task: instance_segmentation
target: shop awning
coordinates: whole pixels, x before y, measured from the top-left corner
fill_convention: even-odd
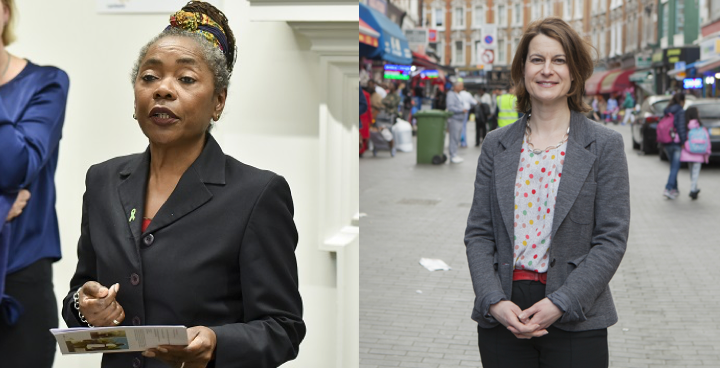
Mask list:
[[[628,78],[630,82],[641,83],[647,82],[648,76],[652,74],[650,70],[646,70],[644,71],[637,71],[631,74]]]
[[[361,19],[359,22],[359,42],[373,47],[378,47],[378,38],[380,35],[380,33],[376,31],[365,22]]]
[[[595,95],[599,93],[600,85],[604,77],[610,73],[610,71],[598,71],[593,74],[585,83],[585,95],[590,96]]]
[[[451,67],[445,66],[438,64],[433,61],[426,55],[420,53],[412,52],[412,65],[423,67],[427,69],[436,69],[443,70],[447,74],[454,74],[454,69]]]
[[[359,16],[360,20],[365,22],[368,26],[379,33],[378,42],[378,47],[372,48],[370,45],[360,44],[360,55],[370,58],[381,59],[397,64],[411,65],[412,61],[412,55],[407,40],[399,26],[389,20],[386,16],[374,9],[370,8],[359,2]]]
[[[710,59],[704,60],[703,59],[702,64],[696,64],[697,71],[698,73],[702,73],[710,71],[712,71],[717,68],[720,67],[720,57],[716,57]]]
[[[600,88],[599,93],[606,93],[621,92],[633,86],[629,80],[629,76],[634,73],[635,69],[631,68],[632,69],[620,70],[615,70],[608,74],[602,79]]]

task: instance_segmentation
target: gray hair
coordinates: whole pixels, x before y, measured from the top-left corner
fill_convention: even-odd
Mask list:
[[[151,39],[148,43],[141,48],[137,59],[131,73],[131,83],[134,85],[138,75],[140,65],[150,47],[158,41],[166,37],[185,37],[195,40],[202,50],[203,57],[214,76],[214,91],[216,95],[223,90],[229,88],[230,72],[227,67],[227,61],[221,50],[216,47],[200,34],[190,32],[177,28],[172,27],[165,30]]]

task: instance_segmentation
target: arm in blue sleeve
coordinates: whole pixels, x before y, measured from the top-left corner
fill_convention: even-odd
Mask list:
[[[7,191],[14,191],[25,187],[34,179],[58,146],[64,118],[69,83],[67,75],[61,71],[55,80],[47,84],[34,95],[17,122],[12,121],[12,118],[5,108],[0,97],[0,146],[3,150],[0,160],[0,190]]]

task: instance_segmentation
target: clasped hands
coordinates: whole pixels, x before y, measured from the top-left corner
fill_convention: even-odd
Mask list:
[[[149,349],[142,353],[145,357],[161,359],[172,367],[183,368],[205,368],[213,357],[217,341],[214,331],[204,326],[195,326],[187,329],[187,333],[189,342],[187,346],[164,345]],[[96,327],[115,326],[120,324],[125,318],[124,308],[117,302],[116,297],[119,290],[119,284],[106,287],[94,281],[87,281],[79,291],[79,309],[89,323]]]
[[[558,319],[562,316],[563,312],[551,301],[547,298],[543,298],[529,308],[523,311],[514,302],[505,300],[498,302],[490,307],[489,312],[496,320],[502,324],[519,339],[529,339],[533,337],[540,337],[548,334],[547,328]]]

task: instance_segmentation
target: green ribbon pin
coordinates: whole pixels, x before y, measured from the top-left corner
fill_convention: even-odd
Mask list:
[[[134,207],[131,211],[130,218],[129,217],[129,222],[133,222],[131,221],[135,220],[135,216],[136,210]]]

